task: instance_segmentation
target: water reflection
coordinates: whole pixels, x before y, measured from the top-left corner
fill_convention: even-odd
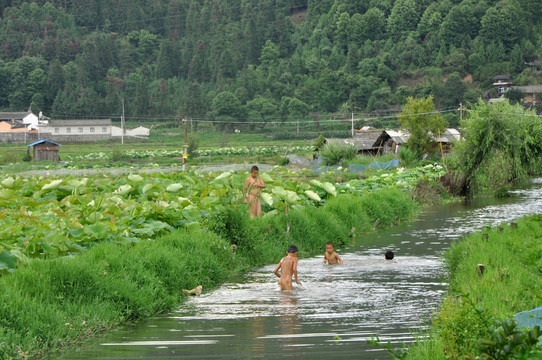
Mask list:
[[[284,357],[322,359],[337,357],[359,359],[390,359],[387,354],[366,344],[366,340],[377,334],[382,340],[397,343],[412,341],[411,330],[423,329],[446,289],[441,253],[460,236],[489,224],[493,226],[530,213],[542,213],[542,180],[537,180],[527,189],[514,191],[511,199],[470,201],[427,210],[414,222],[365,236],[362,243],[345,248],[339,252],[345,263],[341,266],[324,266],[321,256],[310,259],[300,259],[298,267],[300,280],[305,287],[296,287],[290,292],[279,292],[272,270],[274,266],[266,266],[247,275],[243,283],[226,284],[218,289],[191,300],[169,316],[153,319],[134,328],[123,328],[91,341],[84,350],[64,355],[64,359],[203,358],[280,358]],[[390,261],[383,260],[386,249],[395,252],[395,259]]]

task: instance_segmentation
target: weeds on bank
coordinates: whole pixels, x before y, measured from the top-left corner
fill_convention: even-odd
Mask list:
[[[537,344],[541,328],[519,329],[511,317],[516,313],[534,308],[542,302],[542,285],[540,269],[542,268],[542,246],[540,246],[540,234],[542,234],[542,216],[536,215],[518,221],[506,226],[500,225],[495,228],[486,228],[457,242],[445,253],[446,265],[449,272],[450,292],[433,318],[433,324],[426,340],[410,345],[404,359],[539,359],[542,355],[542,348]],[[478,264],[484,264],[484,272],[477,271]]]

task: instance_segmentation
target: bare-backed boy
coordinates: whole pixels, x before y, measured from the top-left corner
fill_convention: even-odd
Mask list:
[[[302,285],[298,280],[297,267],[298,261],[297,254],[298,250],[295,245],[289,246],[287,256],[282,259],[279,263],[274,270],[274,274],[279,278],[278,284],[281,288],[281,290],[292,290],[292,275],[294,276],[297,284]],[[279,274],[279,269],[281,271]]]
[[[327,242],[325,246],[326,250],[326,251],[324,255],[324,264],[326,263],[330,265],[335,265],[339,263],[343,265],[343,261],[338,254],[334,252],[334,244],[331,242]]]

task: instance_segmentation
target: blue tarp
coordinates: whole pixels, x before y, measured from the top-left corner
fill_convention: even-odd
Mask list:
[[[377,162],[369,164],[370,165],[351,164],[347,166],[342,166],[342,168],[348,168],[349,171],[355,173],[360,173],[370,168],[373,169],[382,169],[386,170],[392,168],[397,167],[399,163],[399,160],[395,159],[388,162]],[[331,171],[337,171],[340,166],[325,166],[320,158],[313,161],[308,166],[316,173],[321,173]]]
[[[514,318],[520,327],[528,328],[532,328],[539,325],[542,329],[542,306],[531,310],[518,313],[514,315]],[[542,344],[542,335],[539,341],[539,344]]]

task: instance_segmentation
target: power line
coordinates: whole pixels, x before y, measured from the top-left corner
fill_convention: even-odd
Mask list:
[[[237,117],[233,119],[236,121],[219,120],[212,118],[200,118],[196,117],[190,119],[194,122],[199,123],[226,124],[239,125],[262,124],[291,124],[296,125],[298,121],[301,124],[312,124],[316,121],[313,119],[305,119],[302,121],[296,120],[292,121],[284,120],[278,117],[270,118],[270,121],[249,121],[253,118],[245,118]],[[141,116],[126,116],[124,120],[140,121],[180,121],[178,117],[174,116],[163,117]],[[354,121],[366,121],[390,119],[394,119],[399,117],[400,113],[393,115],[366,117],[361,116],[354,118]],[[456,111],[456,109],[447,109],[443,110],[438,110],[431,112],[401,115],[405,117],[409,117],[431,115],[447,113]],[[339,123],[350,124],[352,120],[351,118],[343,118],[339,119],[320,119],[315,122],[322,124],[330,123],[328,124]],[[63,115],[92,118],[119,118],[121,115],[73,115],[59,113],[59,115]]]

